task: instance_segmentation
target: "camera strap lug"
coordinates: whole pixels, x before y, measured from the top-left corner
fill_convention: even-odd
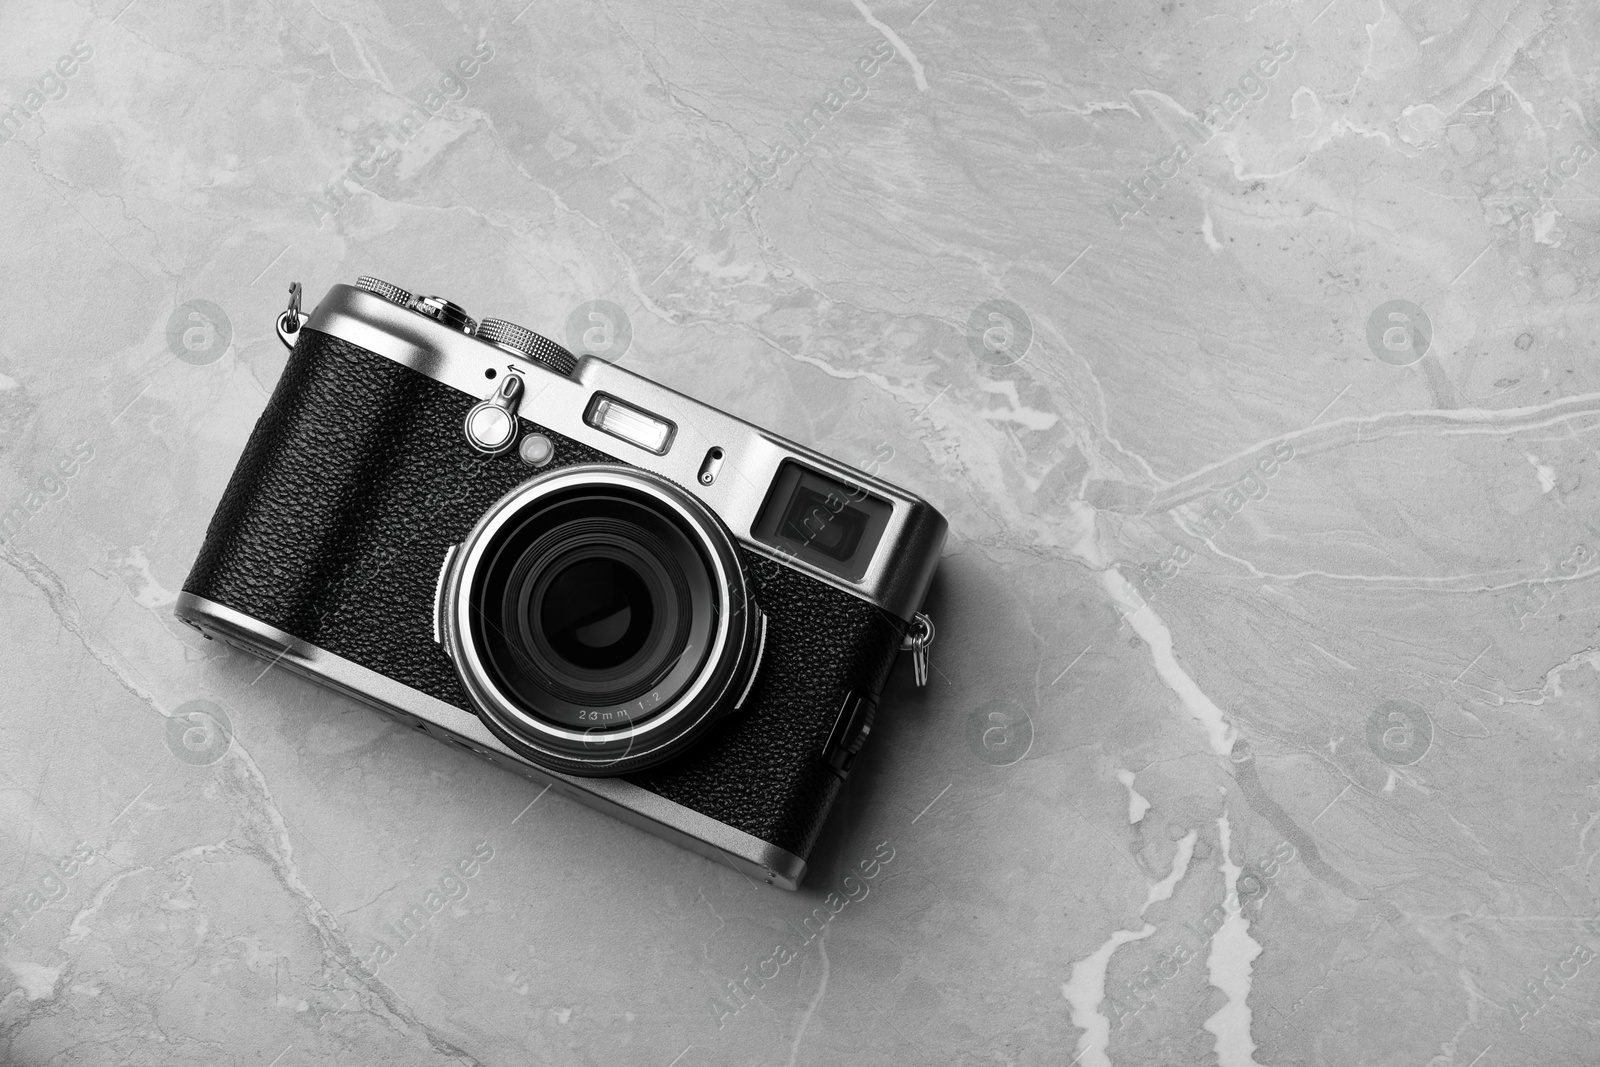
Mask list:
[[[929,665],[929,655],[928,650],[934,639],[936,631],[931,618],[923,612],[916,612],[911,626],[903,638],[900,647],[902,651],[911,651],[915,684],[919,687],[927,686]]]
[[[276,330],[281,342],[288,348],[292,350],[297,342],[300,330],[311,317],[301,311],[301,282],[292,282],[289,287],[289,301],[286,309],[277,319]]]

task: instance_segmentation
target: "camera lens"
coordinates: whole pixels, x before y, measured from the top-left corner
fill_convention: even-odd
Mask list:
[[[684,530],[640,500],[619,494],[569,493],[526,511],[494,541],[478,586],[476,620],[488,672],[498,686],[550,721],[579,727],[641,721],[664,710],[696,674],[717,618],[709,566]]]
[[[662,762],[691,743],[747,689],[758,659],[760,616],[747,594],[742,566],[731,538],[712,513],[671,483],[636,469],[596,465],[566,468],[527,482],[493,507],[462,547],[454,595],[451,652],[486,725],[538,763],[574,773],[617,774]]]

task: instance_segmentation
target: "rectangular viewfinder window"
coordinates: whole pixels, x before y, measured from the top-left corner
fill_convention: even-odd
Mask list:
[[[781,466],[751,531],[755,539],[849,580],[859,580],[865,573],[886,527],[892,510],[891,504],[861,488],[822,474],[790,459]]]

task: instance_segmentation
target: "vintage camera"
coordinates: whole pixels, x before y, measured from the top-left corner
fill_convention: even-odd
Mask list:
[[[310,316],[300,312],[298,284],[276,326],[292,355],[234,470],[175,611],[197,629],[361,699],[407,724],[767,882],[794,889],[838,790],[870,730],[880,693],[899,651],[911,649],[920,685],[934,628],[920,608],[940,556],[947,522],[920,498],[593,356],[579,359],[536,333],[501,319],[476,322],[455,304],[364,277],[353,287],[335,284]]]

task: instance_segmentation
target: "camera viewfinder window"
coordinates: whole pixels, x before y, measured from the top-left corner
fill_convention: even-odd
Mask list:
[[[857,580],[864,575],[888,522],[892,505],[861,488],[821,474],[791,460],[783,463],[751,532],[756,539],[846,579]]]

